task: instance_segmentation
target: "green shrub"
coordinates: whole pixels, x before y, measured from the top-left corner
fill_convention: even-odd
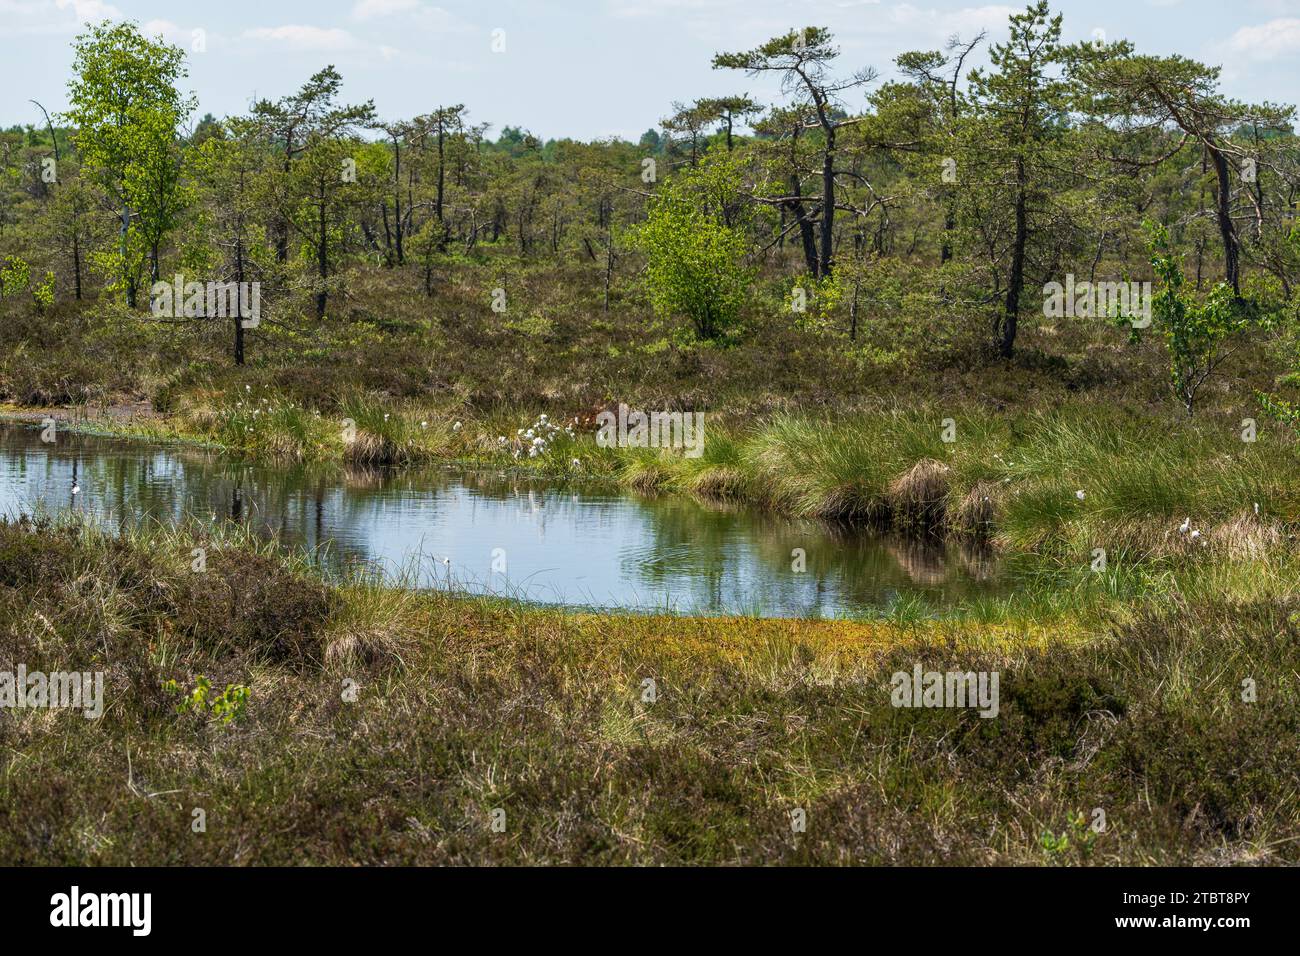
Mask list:
[[[752,272],[744,264],[747,247],[744,235],[725,222],[726,192],[738,182],[738,170],[730,160],[721,159],[675,177],[662,185],[649,204],[647,221],[635,232],[635,243],[648,256],[645,277],[652,305],[660,316],[684,316],[692,322],[698,339],[715,339],[727,332],[734,322],[743,303]]]

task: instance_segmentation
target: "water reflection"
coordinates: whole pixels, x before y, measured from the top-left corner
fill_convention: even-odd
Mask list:
[[[43,444],[38,430],[0,425],[0,510],[9,515],[42,507],[51,512],[78,511],[108,524],[150,519],[247,522],[260,532],[315,552],[330,567],[362,563],[395,578],[403,572],[417,586],[453,586],[477,593],[505,593],[540,602],[631,608],[665,608],[687,613],[756,613],[768,616],[836,616],[879,612],[901,598],[917,596],[939,606],[1009,591],[1009,584],[990,553],[940,541],[871,536],[852,529],[817,522],[788,520],[751,510],[671,497],[644,499],[601,488],[557,485],[497,472],[465,472],[442,468],[399,472],[326,466],[266,466],[208,450],[60,434],[55,445]],[[805,570],[794,572],[795,549],[803,549]]]

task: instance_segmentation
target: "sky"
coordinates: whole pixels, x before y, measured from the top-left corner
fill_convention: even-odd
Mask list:
[[[986,28],[992,42],[1005,36],[1007,17],[1023,5],[974,4],[953,0],[358,0],[228,0],[204,3],[173,0],[0,0],[0,127],[43,121],[32,99],[55,111],[65,108],[73,38],[89,21],[128,19],[188,51],[189,78],[183,86],[198,95],[199,115],[244,113],[255,98],[277,98],[295,90],[313,73],[331,62],[343,74],[345,102],[372,100],[383,119],[409,118],[444,104],[464,103],[473,122],[491,124],[491,139],[506,125],[524,127],[543,139],[620,137],[634,141],[671,111],[672,102],[743,92],[766,104],[782,99],[773,81],[710,67],[713,53],[747,49],[796,27],[826,26],[836,37],[843,72],[873,66],[884,81],[896,76],[892,59],[903,50],[940,49],[951,34],[969,37]],[[1055,0],[1053,9],[1064,14],[1064,39],[1127,38],[1142,52],[1186,56],[1221,66],[1225,93],[1246,101],[1300,102],[1300,0]]]

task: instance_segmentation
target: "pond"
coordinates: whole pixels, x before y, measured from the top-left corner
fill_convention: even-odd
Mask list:
[[[42,442],[40,429],[0,424],[0,514],[76,512],[106,525],[147,520],[237,521],[311,552],[333,571],[361,562],[395,583],[501,595],[544,604],[701,614],[753,614],[771,617],[845,617],[877,615],[907,600],[938,608],[1010,593],[1015,583],[987,550],[937,540],[882,536],[820,522],[784,519],[761,511],[674,497],[642,498],[595,483],[558,483],[501,472],[436,467],[395,471],[259,463],[209,449],[106,438],[59,430],[54,443]]]

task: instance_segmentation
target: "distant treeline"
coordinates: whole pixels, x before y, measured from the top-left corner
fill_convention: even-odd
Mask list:
[[[811,310],[855,309],[862,295],[921,296],[928,310],[959,311],[988,323],[988,342],[1005,356],[1014,352],[1018,318],[1042,305],[1041,290],[1051,282],[1153,279],[1152,244],[1160,234],[1198,294],[1222,284],[1231,303],[1292,311],[1300,257],[1295,215],[1300,196],[1300,149],[1291,105],[1238,103],[1221,92],[1219,67],[1144,53],[1125,40],[1063,44],[1061,19],[1042,1],[1011,17],[1006,42],[987,45],[984,35],[952,39],[943,50],[900,52],[894,63],[903,79],[882,83],[865,63],[842,68],[833,36],[823,27],[798,28],[747,51],[718,53],[712,65],[737,79],[775,73],[786,92],[781,103],[762,104],[743,94],[668,105],[660,129],[647,131],[638,142],[542,140],[514,125],[495,136],[461,104],[430,102],[427,113],[384,118],[372,102],[347,103],[340,74],[327,65],[295,91],[257,102],[246,115],[194,119],[196,100],[186,90],[185,52],[126,23],[94,25],[77,38],[67,112],[7,130],[0,141],[0,296],[31,293],[40,305],[107,294],[143,310],[151,284],[180,274],[201,282],[258,282],[272,316],[325,317],[350,268],[367,263],[410,273],[413,290],[435,296],[441,272],[461,256],[503,251],[527,261],[582,261],[603,272],[606,285],[645,279],[660,310],[692,318],[701,337],[724,335],[754,272],[790,277]],[[243,361],[243,332],[236,323],[234,356]],[[970,68],[977,50],[989,66]]]

